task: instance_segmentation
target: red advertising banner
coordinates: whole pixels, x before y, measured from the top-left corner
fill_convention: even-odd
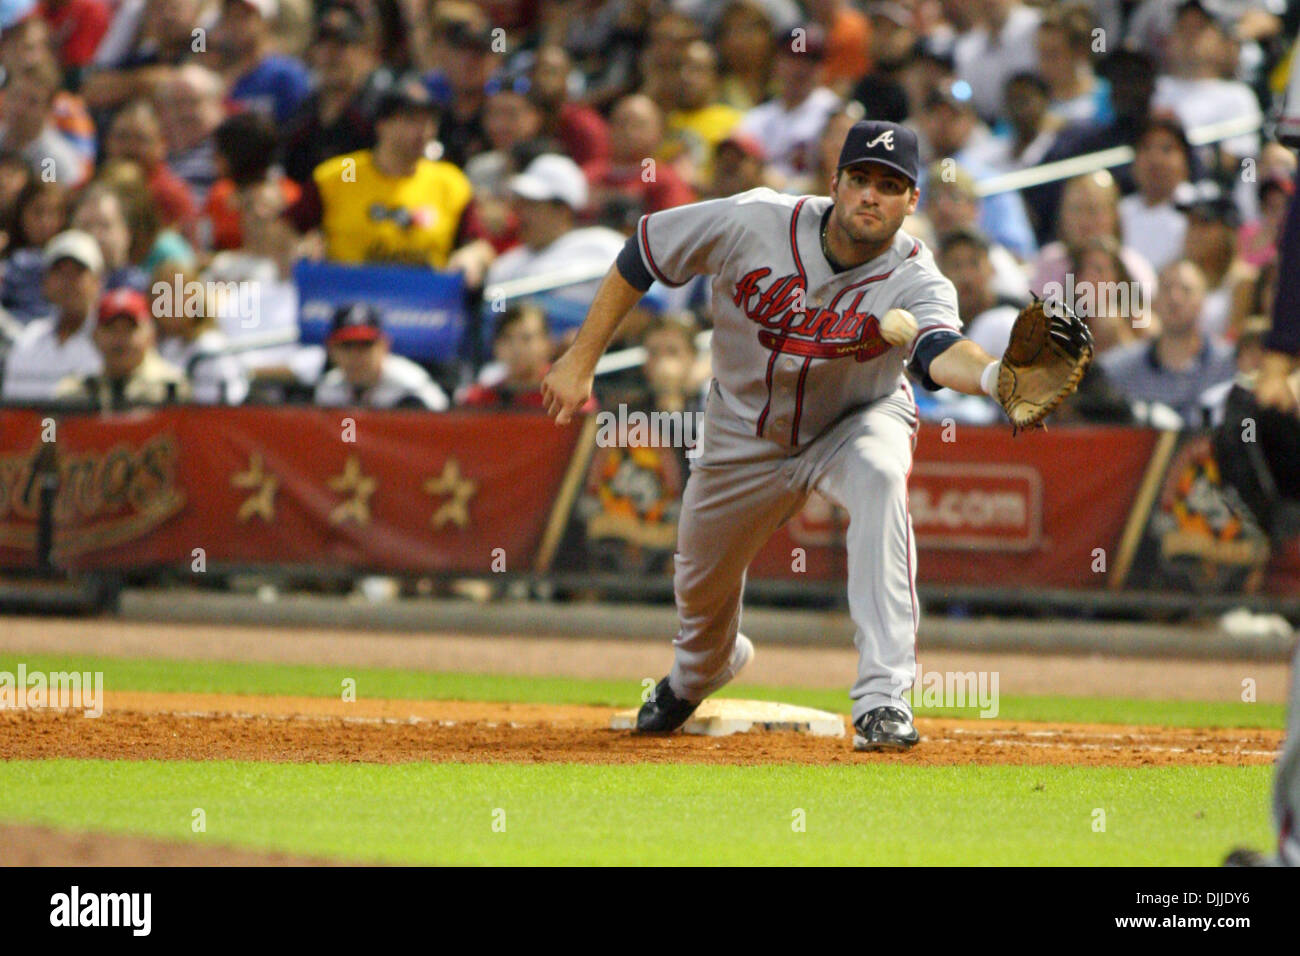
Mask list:
[[[1045,586],[1099,589],[1109,587],[1109,573],[1095,571],[1100,547],[1107,572],[1113,568],[1123,532],[1159,433],[1147,430],[1100,427],[1051,429],[1013,437],[1007,428],[962,426],[957,441],[944,442],[942,428],[922,427],[910,482],[909,502],[918,549],[918,579],[924,583],[1008,586],[1023,583]],[[751,578],[847,577],[843,540],[848,515],[816,494],[796,516],[772,538],[750,567]]]
[[[52,421],[33,411],[0,410],[0,568],[34,568],[36,564],[36,541],[40,509],[39,490],[39,473],[41,468],[49,464],[52,450],[50,428]]]
[[[71,570],[205,563],[288,564],[398,571],[528,570],[532,567],[545,525],[582,428],[560,428],[534,414],[429,413],[250,407],[164,409],[109,416],[68,417],[59,421],[58,448],[62,482],[55,508],[54,564]]]

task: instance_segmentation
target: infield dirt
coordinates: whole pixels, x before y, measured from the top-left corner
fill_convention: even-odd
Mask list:
[[[917,719],[923,740],[915,750],[902,755],[853,753],[849,738],[823,738],[787,733],[755,733],[718,738],[684,736],[646,737],[608,729],[613,708],[453,701],[362,700],[351,702],[325,698],[122,692],[107,694],[104,715],[89,719],[77,710],[0,711],[0,759],[93,758],[135,760],[246,760],[302,762],[570,762],[612,764],[659,762],[753,765],[780,762],[827,764],[900,760],[915,765],[987,764],[1053,764],[1132,767],[1266,764],[1274,760],[1282,732],[1255,728],[1220,729],[1038,723],[989,720]]]

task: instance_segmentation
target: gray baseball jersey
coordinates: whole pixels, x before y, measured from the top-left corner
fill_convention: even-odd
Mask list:
[[[859,657],[859,674],[851,692],[855,722],[884,705],[911,711],[904,694],[915,677],[915,636],[920,616],[915,591],[915,547],[906,496],[919,417],[903,370],[925,339],[941,334],[950,341],[960,328],[955,291],[923,244],[900,230],[885,253],[862,265],[836,274],[821,251],[821,226],[831,198],[786,196],[763,187],[743,194],[655,213],[640,219],[635,243],[620,258],[620,271],[641,289],[653,278],[677,286],[700,274],[713,275],[713,373],[700,445],[684,495],[674,565],[674,587],[680,622],[669,686],[684,700],[702,700],[735,676],[745,571],[766,538],[799,510],[813,490],[847,510],[848,592]],[[892,346],[880,336],[879,320],[892,308],[906,308],[917,318],[919,332],[909,348]]]
[[[934,332],[960,330],[955,289],[937,268],[930,250],[900,229],[887,252],[859,267],[835,274],[821,252],[820,223],[832,200],[823,196],[795,197],[760,188],[731,197],[679,207],[642,217],[637,229],[642,260],[653,276],[669,286],[679,286],[697,274],[712,274],[713,367],[723,399],[735,414],[753,425],[755,435],[785,446],[799,446],[817,435],[847,410],[879,399],[899,389],[903,369],[918,345]],[[919,332],[910,349],[891,346],[880,335],[879,320],[892,308],[906,309],[916,317]]]

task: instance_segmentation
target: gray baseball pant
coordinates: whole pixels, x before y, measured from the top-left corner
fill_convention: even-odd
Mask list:
[[[906,500],[918,418],[908,386],[850,413],[800,448],[788,448],[754,435],[753,428],[729,410],[714,381],[707,400],[699,455],[694,461],[684,494],[679,524],[674,581],[680,626],[669,683],[675,694],[690,701],[703,700],[735,676],[733,652],[740,623],[746,568],[773,532],[798,512],[813,489],[846,510],[851,518],[846,535],[849,603],[859,658],[858,675],[850,693],[854,722],[876,707],[890,705],[911,713],[905,694],[915,678],[915,637],[920,615],[915,595],[915,545]]]

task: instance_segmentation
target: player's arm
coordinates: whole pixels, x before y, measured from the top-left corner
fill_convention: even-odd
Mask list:
[[[642,297],[644,290],[634,286],[624,277],[617,262],[603,279],[586,317],[573,343],[553,365],[544,378],[541,386],[546,410],[561,425],[568,423],[574,413],[584,406],[591,397],[596,364],[605,351],[623,319]]]
[[[644,216],[606,275],[573,344],[554,364],[542,383],[543,397],[548,413],[555,416],[557,424],[564,424],[590,399],[596,363],[609,344],[624,317],[657,279],[670,286],[680,286],[696,275],[717,273],[722,261],[723,237],[732,223],[732,210],[743,198],[755,199],[756,193],[691,204]]]
[[[991,384],[996,382],[996,360],[978,344],[969,339],[958,337],[941,352],[929,361],[928,376],[937,384],[963,393],[976,395],[990,394]]]

